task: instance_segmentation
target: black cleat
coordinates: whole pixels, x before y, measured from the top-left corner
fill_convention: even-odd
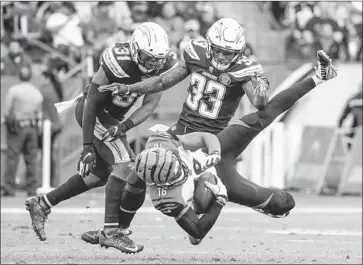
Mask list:
[[[322,80],[329,80],[335,78],[337,75],[337,71],[333,65],[332,66],[332,61],[329,57],[323,50],[319,50],[317,53],[318,65],[319,66],[315,67],[317,77]]]
[[[44,230],[44,226],[48,216],[51,211],[50,209],[43,208],[40,204],[40,197],[35,196],[35,197],[28,198],[25,202],[26,208],[29,211],[32,222],[32,225],[33,229],[41,241],[45,241],[46,240],[46,236]]]
[[[134,254],[139,252],[143,250],[144,246],[139,244],[135,244],[122,230],[121,228],[118,228],[113,231],[111,235],[106,236],[105,232],[104,230],[99,233],[99,242],[101,246],[106,248],[111,247],[115,248],[126,254]]]
[[[99,234],[101,233],[102,229],[103,228],[98,228],[89,230],[88,231],[81,234],[81,239],[87,243],[92,244],[99,244]],[[127,236],[132,234],[132,231],[130,230],[124,230],[123,233]]]

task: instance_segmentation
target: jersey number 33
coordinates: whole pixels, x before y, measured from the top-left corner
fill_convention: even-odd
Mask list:
[[[219,83],[212,80],[207,81],[205,76],[197,73],[192,73],[191,78],[191,89],[187,96],[186,103],[193,111],[198,111],[201,116],[212,119],[216,119],[218,116],[222,105],[222,101],[225,95],[226,90],[225,86]],[[210,95],[209,96],[208,100],[210,104],[207,105],[202,99],[204,94]]]

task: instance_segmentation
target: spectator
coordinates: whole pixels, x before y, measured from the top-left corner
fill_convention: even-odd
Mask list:
[[[182,17],[178,16],[177,16],[175,7],[173,2],[165,2],[163,6],[162,7],[161,16],[159,16],[154,19],[154,22],[158,24],[168,33],[172,48],[177,49],[177,48],[182,40],[184,35],[184,21]]]
[[[81,29],[79,25],[81,21],[72,3],[64,4],[57,3],[57,4],[50,6],[46,12],[45,10],[45,22],[47,30],[51,31],[53,42],[53,47],[66,56],[75,58],[79,62],[81,58],[81,49],[84,44],[84,42]],[[43,74],[48,77],[58,94],[60,101],[63,101],[63,88],[58,76],[58,73],[62,70],[66,71],[69,67],[68,63],[57,57],[51,54],[44,59],[45,70],[44,68]]]
[[[127,2],[128,5],[131,12],[131,21],[132,21],[128,28],[124,28],[125,31],[127,35],[131,35],[132,33],[136,28],[138,26],[142,23],[147,21],[151,21],[152,19],[149,14],[149,2],[137,1],[133,1],[135,2]]]
[[[339,120],[338,125],[340,127],[342,127],[349,114],[353,115],[353,121],[351,125],[352,130],[353,129],[359,126],[363,126],[362,97],[362,84],[360,84],[359,87],[359,91],[349,99],[341,116]],[[354,130],[346,135],[350,138],[353,139],[355,134]],[[350,149],[351,145],[352,144],[348,143],[348,149]]]
[[[197,7],[200,13],[199,19],[200,23],[200,34],[203,36],[205,36],[207,32],[207,31],[216,20],[218,20],[218,17],[217,12],[215,8],[209,4],[202,2],[204,3],[199,3],[199,5]]]
[[[178,1],[177,2],[173,2],[175,5],[176,10],[176,14],[184,19],[184,21],[187,21],[193,19],[198,19],[199,13],[198,15],[198,11],[196,8],[196,2]]]
[[[183,52],[187,44],[191,39],[201,37],[199,30],[200,30],[200,22],[195,19],[191,19],[187,21],[184,26],[185,34],[182,40],[179,45],[180,57],[181,58],[183,58]]]
[[[303,32],[308,21],[312,19],[314,16],[313,10],[314,6],[310,5],[307,3],[299,3],[294,5],[292,4],[290,5],[289,10],[290,18],[289,18],[291,25],[291,33],[288,38],[287,43],[287,49],[292,51],[292,53],[297,54],[301,56],[304,54],[308,54],[310,51],[304,38],[303,37]]]
[[[85,33],[87,42],[92,45],[94,52],[95,57],[99,56],[106,45],[106,40],[117,32],[117,25],[115,19],[111,18],[110,13],[110,7],[113,3],[111,2],[104,1],[96,3],[98,4],[92,8],[92,15],[90,20],[85,29]]]
[[[8,48],[5,44],[1,43],[1,50],[2,48],[1,56],[1,60],[2,64],[1,71],[2,74],[13,75],[18,75],[20,67],[26,66],[30,67],[31,63],[32,64],[31,60],[24,51],[20,45],[19,42],[15,41],[10,41],[10,44]]]
[[[343,35],[340,28],[338,24],[330,15],[329,3],[320,2],[319,9],[320,15],[311,19],[307,24],[303,33],[304,38],[307,43],[311,45],[312,49],[316,51],[322,49],[326,51],[332,59],[339,59],[339,46],[343,39]],[[309,54],[313,54],[313,52]]]
[[[19,75],[21,82],[14,86],[10,87],[6,97],[4,111],[5,122],[7,129],[7,156],[4,180],[4,185],[2,188],[2,196],[15,196],[16,191],[15,176],[18,165],[20,152],[24,154],[26,168],[27,196],[32,196],[36,194],[36,189],[38,186],[38,181],[36,171],[36,163],[38,140],[38,121],[41,120],[42,112],[42,107],[43,97],[39,90],[30,83],[30,80],[32,75],[31,68],[25,66],[20,68]]]

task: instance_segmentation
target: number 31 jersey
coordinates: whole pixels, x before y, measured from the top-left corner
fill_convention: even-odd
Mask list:
[[[250,80],[250,76],[254,73],[263,74],[262,66],[259,63],[243,58],[238,61],[229,69],[225,71],[220,71],[214,68],[206,56],[207,48],[207,43],[205,39],[198,38],[189,41],[184,51],[184,59],[188,72],[191,73],[191,80],[189,85],[187,98],[183,106],[183,109],[178,122],[183,125],[195,131],[203,131],[215,134],[223,130],[228,124],[238,107],[241,98],[245,93],[241,86],[245,82]]]
[[[160,75],[177,66],[178,62],[174,51],[171,51],[163,68],[157,71],[152,72],[146,75],[140,71],[138,65],[130,58],[132,57],[129,43],[114,43],[106,48],[100,56],[100,66],[104,71],[110,83],[133,84],[152,76]],[[118,95],[112,96],[111,92],[107,91],[103,91],[109,94],[105,101],[104,107],[105,111],[117,119],[122,120],[124,116],[142,94],[132,93],[129,95]]]

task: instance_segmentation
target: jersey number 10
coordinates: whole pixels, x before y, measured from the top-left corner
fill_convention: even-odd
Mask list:
[[[218,116],[222,105],[222,101],[225,95],[226,90],[225,86],[219,83],[212,80],[207,81],[205,76],[197,73],[192,73],[191,78],[191,89],[187,96],[186,103],[190,108],[198,112],[204,117],[212,119],[216,119]],[[202,100],[201,100],[204,94],[209,94],[208,102],[212,103],[208,105]]]

